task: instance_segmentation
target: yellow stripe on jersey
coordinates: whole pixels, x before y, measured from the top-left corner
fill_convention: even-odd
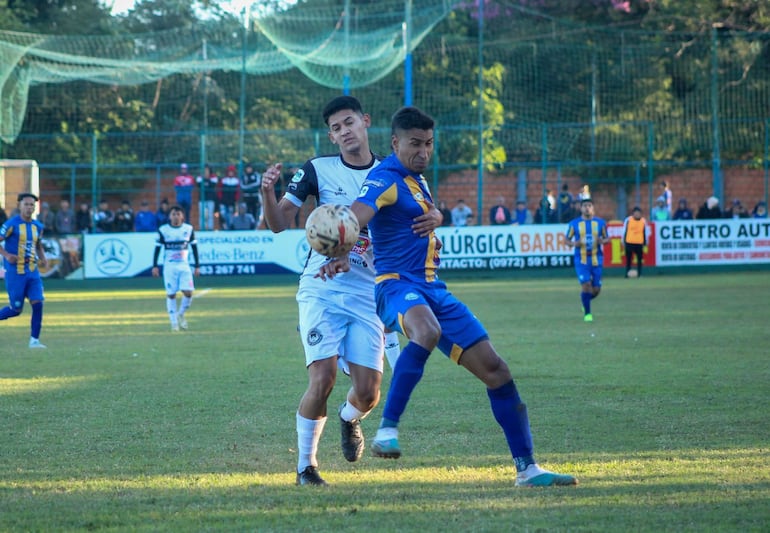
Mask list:
[[[388,274],[383,274],[376,277],[375,279],[375,283],[379,283],[386,280],[391,280],[391,279],[395,280],[400,279],[400,275],[397,273],[386,273]]]
[[[597,247],[600,246],[598,239],[599,238],[598,229],[598,223],[594,220],[587,221],[581,220],[578,225],[579,231],[579,237],[582,242],[586,243],[587,241],[586,237],[590,234],[592,237],[591,241],[594,249],[590,256],[591,266],[598,266],[598,256]],[[588,264],[588,253],[587,248],[585,245],[580,248],[580,260],[581,264]]]
[[[411,193],[412,197],[425,213],[429,212],[431,206],[424,194],[420,182],[412,176],[406,176],[404,180]],[[436,267],[434,259],[436,255],[436,239],[433,233],[429,237],[429,242],[424,264],[425,270],[425,281],[432,282],[436,280]]]
[[[424,196],[422,188],[421,189],[420,184],[413,176],[406,176],[404,180],[406,184],[409,189],[411,194],[415,201],[422,209],[423,213],[427,213],[430,209],[430,205],[428,204],[427,200]]]
[[[378,210],[385,206],[392,205],[396,203],[398,194],[397,191],[397,185],[394,183],[378,197],[376,201],[376,205]]]

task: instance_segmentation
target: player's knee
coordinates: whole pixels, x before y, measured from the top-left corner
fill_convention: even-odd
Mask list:
[[[11,305],[7,308],[8,310],[8,316],[10,317],[14,317],[18,316],[22,313],[23,309],[23,304],[19,304],[21,305]]]

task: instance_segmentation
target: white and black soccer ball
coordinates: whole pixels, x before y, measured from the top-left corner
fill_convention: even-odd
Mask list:
[[[356,243],[359,235],[360,228],[357,218],[350,208],[344,205],[325,204],[316,208],[309,216],[306,222],[306,238],[312,248],[320,254],[330,258],[341,257],[349,253]]]

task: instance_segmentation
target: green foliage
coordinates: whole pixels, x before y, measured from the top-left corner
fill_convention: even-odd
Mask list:
[[[516,490],[510,456],[479,381],[435,352],[401,422],[402,459],[386,462],[367,455],[357,464],[346,463],[340,452],[335,407],[344,400],[350,381],[341,375],[329,401],[329,419],[319,449],[320,469],[331,485],[325,491],[293,486],[296,463],[295,411],[308,379],[296,331],[295,277],[198,278],[198,296],[187,316],[191,330],[173,335],[169,330],[161,284],[157,279],[116,280],[83,284],[48,281],[43,336],[49,350],[26,350],[29,311],[5,323],[0,372],[0,411],[5,419],[0,438],[0,530],[229,531],[434,531],[437,527],[460,531],[686,531],[764,531],[769,520],[770,476],[766,447],[770,434],[765,312],[769,272],[728,272],[704,275],[661,275],[626,281],[607,270],[602,295],[593,302],[594,323],[582,322],[577,283],[567,271],[540,279],[457,275],[448,283],[486,325],[495,346],[510,366],[529,410],[538,460],[543,466],[576,474],[582,484],[572,489]],[[374,435],[383,404],[362,423],[367,439]]]

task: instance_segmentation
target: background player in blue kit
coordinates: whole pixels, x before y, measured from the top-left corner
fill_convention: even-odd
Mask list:
[[[452,360],[472,373],[486,385],[492,411],[505,436],[517,471],[516,486],[574,485],[578,481],[572,476],[543,470],[535,461],[527,410],[518,393],[507,365],[494,349],[483,326],[466,305],[449,292],[438,276],[440,242],[433,231],[423,234],[414,228],[415,221],[433,208],[433,201],[422,173],[430,163],[433,151],[433,119],[415,107],[406,107],[399,110],[392,118],[392,154],[370,172],[357,199],[351,206],[362,227],[368,225],[374,244],[376,278],[375,293],[377,311],[385,326],[402,332],[410,340],[402,351],[395,367],[380,426],[371,448],[375,456],[390,458],[401,457],[397,426],[413,391],[422,377],[425,365],[432,350],[437,347]],[[332,278],[350,268],[345,258],[324,266],[319,272],[320,278]]]
[[[0,242],[4,242],[4,247],[0,247],[0,253],[4,257],[5,283],[9,298],[9,305],[0,310],[0,321],[21,315],[25,298],[29,300],[32,308],[31,325],[30,348],[47,348],[39,340],[42,324],[44,295],[39,266],[45,267],[47,262],[42,242],[43,224],[32,219],[38,197],[31,193],[20,193],[17,198],[19,214],[12,217],[0,227]]]
[[[603,245],[609,242],[606,223],[603,219],[594,216],[594,208],[592,200],[586,186],[581,202],[581,216],[576,218],[569,222],[566,237],[566,244],[574,248],[574,267],[581,286],[581,300],[584,311],[584,321],[589,322],[593,321],[591,310],[591,300],[597,297],[601,291],[602,281]]]

